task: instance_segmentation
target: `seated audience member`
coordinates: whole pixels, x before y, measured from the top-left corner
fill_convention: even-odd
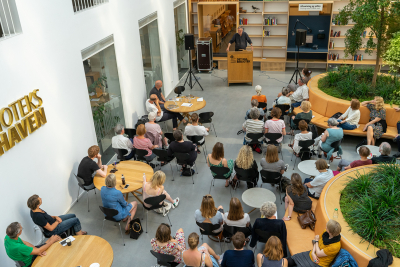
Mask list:
[[[288,210],[288,215],[282,218],[285,222],[291,220],[292,214],[293,211],[297,212],[301,212],[303,213],[308,210],[311,210],[312,206],[312,200],[308,197],[308,193],[307,186],[303,184],[302,179],[298,173],[293,173],[291,177],[291,185],[286,188],[285,205],[285,210],[289,209]]]
[[[263,204],[260,209],[261,214],[261,218],[257,218],[254,223],[252,230],[252,236],[250,244],[250,247],[254,248],[259,238],[259,237],[255,230],[258,229],[262,231],[279,234],[278,238],[279,238],[282,244],[282,249],[285,256],[287,255],[286,241],[287,237],[287,233],[286,226],[283,220],[277,219],[276,216],[277,208],[275,203],[268,201]]]
[[[137,126],[136,132],[137,136],[134,137],[134,141],[133,143],[135,148],[138,149],[145,150],[149,153],[143,157],[148,161],[152,161],[156,156],[152,151],[153,149],[158,148],[158,145],[153,145],[150,139],[149,139],[145,137],[146,129],[144,124],[141,124]]]
[[[282,245],[280,239],[275,236],[271,236],[266,243],[264,248],[263,253],[259,253],[257,256],[257,263],[258,267],[286,267],[288,266],[287,259],[283,258],[284,254],[282,249]]]
[[[297,90],[297,88],[303,84],[307,85],[307,84],[311,78],[312,71],[307,68],[305,68],[302,70],[302,74],[305,76],[299,78],[298,83],[297,85],[293,83],[289,84],[288,87],[291,93]]]
[[[240,170],[247,170],[252,173],[250,173],[250,177],[251,177],[253,182],[247,182],[247,186],[248,188],[252,188],[257,184],[259,176],[258,167],[256,162],[253,157],[252,149],[249,146],[245,145],[240,149],[237,159],[236,157],[234,168],[236,173]],[[236,174],[237,178],[240,179],[240,175]]]
[[[207,194],[207,195],[203,196],[201,207],[195,211],[195,218],[196,222],[201,223],[210,223],[214,225],[219,224],[220,228],[216,230],[213,231],[216,233],[221,233],[222,235],[223,225],[223,217],[224,211],[222,206],[217,207],[216,209],[214,201],[211,195]],[[211,239],[215,241],[215,240],[210,237]]]
[[[188,240],[189,249],[183,252],[182,256],[183,262],[185,266],[200,267],[208,267],[219,266],[217,262],[221,259],[215,252],[207,243],[203,243],[200,247],[197,247],[199,243],[199,235],[194,232],[189,235]]]
[[[199,120],[199,117],[197,113],[193,113],[192,115],[191,113],[191,118],[192,124],[188,123],[186,127],[185,128],[185,135],[188,136],[207,136],[209,133],[209,128],[207,128],[203,126],[198,124]],[[205,138],[204,138],[199,141],[200,145],[203,145],[205,142]],[[201,153],[199,149],[199,146],[198,149],[198,153]]]
[[[124,136],[125,131],[123,125],[119,124],[118,123],[114,129],[114,130],[117,135],[113,137],[112,138],[111,143],[112,141],[112,148],[117,149],[125,149],[129,152],[128,153],[124,155],[124,160],[128,160],[134,157],[135,153],[133,149],[133,145],[130,139]]]
[[[277,105],[291,105],[291,100],[288,96],[290,91],[289,90],[289,89],[284,87],[281,94],[279,94],[277,99],[275,101],[274,106]]]
[[[308,196],[313,197],[311,198],[319,199],[321,193],[325,185],[330,179],[334,177],[332,170],[328,169],[329,168],[327,162],[323,159],[318,159],[315,164],[316,164],[316,168],[320,173],[314,179],[308,178],[305,179],[304,182],[308,189]]]
[[[375,145],[376,139],[380,139],[384,133],[386,133],[387,129],[386,116],[386,111],[383,98],[378,96],[375,96],[374,100],[370,101],[365,101],[361,103],[362,106],[366,106],[370,111],[370,121],[364,126],[363,131],[367,132],[367,145]]]
[[[88,156],[83,158],[78,167],[78,171],[77,176],[83,179],[85,183],[85,185],[84,183],[86,189],[90,189],[94,188],[93,182],[93,178],[97,172],[101,177],[106,177],[108,165],[102,165],[101,159],[101,155],[99,154],[100,148],[96,145],[93,146],[91,146],[88,150]],[[97,163],[93,161],[96,157],[97,159]]]
[[[284,135],[286,135],[285,125],[284,121],[280,119],[282,112],[280,108],[274,107],[271,111],[270,115],[272,119],[266,121],[264,126],[265,130],[265,133],[278,133],[282,134],[282,137],[276,140],[279,143],[281,143]],[[269,141],[268,138],[267,141]]]
[[[300,106],[300,107],[303,112],[298,113],[296,116],[292,116],[290,122],[292,131],[291,132],[292,136],[294,132],[293,130],[298,128],[294,122],[295,118],[297,120],[305,120],[309,122],[312,120],[312,116],[311,103],[308,101],[303,101]]]
[[[85,235],[88,233],[81,230],[81,226],[80,222],[78,218],[76,218],[75,214],[69,214],[57,216],[50,216],[43,210],[39,207],[42,205],[42,199],[37,195],[33,195],[27,200],[27,205],[31,210],[30,215],[34,223],[39,226],[43,228],[46,236],[56,235],[60,235],[64,232],[70,230],[68,229],[73,228],[76,235]]]
[[[117,221],[121,220],[126,221],[125,234],[129,235],[130,221],[133,219],[137,209],[137,202],[135,201],[128,203],[125,199],[121,191],[115,188],[116,186],[116,178],[115,174],[109,174],[105,180],[105,185],[101,189],[101,195],[103,207],[117,210],[118,214],[113,217]]]
[[[293,144],[289,144],[288,146],[293,148],[293,150],[296,156],[298,156],[301,149],[301,148],[299,145],[299,141],[312,140],[312,132],[309,132],[308,129],[308,125],[305,120],[301,120],[298,125],[299,128],[301,132],[295,135]],[[313,146],[310,146],[310,150],[312,147]]]
[[[309,94],[307,85],[302,82],[299,79],[299,87],[295,90],[297,91],[291,92],[290,91],[289,96],[292,102],[292,108],[295,108],[301,105],[301,102],[309,99]]]
[[[149,122],[146,122],[145,125],[145,131],[151,133],[155,138],[154,146],[155,145],[157,145],[160,149],[163,145],[163,143],[164,143],[164,147],[168,145],[167,138],[164,137],[164,140],[162,137],[163,133],[160,126],[156,122],[155,124],[156,114],[155,112],[151,112],[148,114],[148,118]],[[163,142],[162,142],[163,139],[164,142]]]
[[[268,144],[265,158],[261,158],[260,164],[263,170],[271,172],[278,172],[282,174],[286,171],[287,167],[283,161],[279,159],[278,148],[274,145],[269,145]]]
[[[227,178],[226,182],[225,187],[228,187],[229,185],[230,180],[229,179],[232,173],[234,165],[234,161],[232,159],[228,160],[224,157],[224,148],[222,143],[218,142],[214,145],[212,152],[212,154],[208,154],[207,159],[207,165],[210,167],[214,166],[217,167],[226,167],[230,169],[230,171],[226,174],[223,176]],[[215,178],[216,174],[212,172],[211,173]]]
[[[248,119],[243,123],[242,128],[245,133],[245,134],[252,133],[263,133],[264,131],[264,123],[261,119],[260,121],[259,118],[260,114],[257,108],[252,108],[250,111],[249,115],[250,119]],[[245,135],[243,144],[245,145],[246,143],[251,142],[251,139],[246,136]],[[264,137],[263,137],[258,140],[262,141]]]
[[[166,100],[162,93],[161,88],[163,84],[161,80],[157,80],[155,83],[155,86],[151,89],[149,93],[149,97],[153,94],[155,94],[157,97],[159,101],[160,105],[165,105],[163,104],[167,101]]]
[[[234,250],[228,250],[224,253],[221,265],[221,267],[253,267],[254,265],[254,254],[252,250],[244,250],[244,248],[246,241],[245,236],[242,232],[238,232],[234,235],[233,235],[231,239],[234,246]]]
[[[259,102],[267,103],[267,99],[266,96],[261,94],[262,88],[260,85],[256,85],[258,86],[255,86],[256,95],[253,95],[251,99],[252,100],[257,100],[258,102],[256,107],[257,107]]]
[[[373,164],[372,160],[367,158],[370,156],[370,149],[365,146],[361,146],[358,151],[360,158],[361,159],[351,162],[347,160],[343,159],[342,158],[338,165],[337,170],[338,171],[344,171],[353,168],[362,166],[367,165]]]
[[[44,243],[40,245],[35,246],[28,242],[21,239],[20,236],[22,233],[23,228],[20,223],[16,222],[12,222],[6,229],[6,236],[4,239],[4,246],[7,254],[9,258],[15,261],[20,261],[24,263],[26,267],[30,267],[35,260],[37,256],[46,256],[46,251],[52,244],[61,240],[61,238],[57,235],[53,235]]]
[[[162,213],[165,217],[167,211],[169,211],[170,207],[175,208],[178,206],[179,202],[179,198],[173,199],[171,197],[165,190],[163,184],[165,183],[166,177],[165,173],[160,170],[157,170],[153,175],[150,181],[146,183],[146,177],[147,176],[143,175],[143,187],[142,185],[143,193],[143,201],[148,198],[151,197],[159,196],[159,195],[163,194],[167,197],[165,199],[171,203],[171,205],[168,203],[164,202],[164,207],[168,207],[165,209],[161,208],[159,209],[153,210],[158,213]],[[145,203],[144,204],[145,206],[149,208],[152,206]]]
[[[150,242],[151,244],[152,250],[158,253],[171,255],[175,257],[174,262],[179,263],[183,262],[182,254],[186,249],[184,233],[182,228],[178,229],[174,237],[171,236],[171,230],[169,225],[162,222],[157,229],[155,238],[152,238]]]
[[[342,128],[344,130],[353,130],[359,127],[360,113],[360,103],[358,99],[352,99],[350,103],[350,106],[343,115],[340,116],[337,121],[339,122],[339,123],[338,127]]]
[[[190,141],[184,141],[182,132],[179,130],[175,130],[173,134],[175,141],[172,141],[169,146],[168,151],[168,156],[172,157],[174,156],[173,154],[177,152],[180,153],[188,153],[190,157],[189,160],[188,164],[192,166],[195,161],[197,157],[197,151],[196,153],[197,148],[195,144],[194,144]]]
[[[241,203],[239,199],[235,197],[232,197],[230,201],[229,211],[224,214],[223,215],[223,219],[225,224],[229,226],[240,227],[245,227],[249,228],[246,230],[248,230],[245,234],[246,237],[250,235],[251,233],[251,229],[250,218],[248,214],[244,212]]]
[[[258,103],[259,103],[256,99],[252,99],[254,100],[251,100],[251,107],[250,109],[246,111],[245,120],[250,119],[250,111],[254,108],[258,109],[259,113],[259,116],[263,116],[263,118],[265,114],[263,109],[262,108],[258,108]]]
[[[314,240],[312,240],[314,245],[312,250],[295,254],[287,258],[288,264],[289,267],[297,266],[298,267],[306,267],[315,266],[328,267],[335,258],[339,252],[341,248],[341,237],[340,233],[342,228],[338,222],[333,220],[329,220],[326,225],[326,229],[321,236],[316,235]]]
[[[379,152],[382,154],[379,156],[373,156],[371,160],[372,160],[372,164],[387,163],[396,163],[396,158],[391,156],[390,155],[391,151],[391,147],[389,143],[383,141],[379,147]]]
[[[330,160],[331,156],[334,151],[334,147],[331,147],[333,143],[343,139],[344,133],[343,134],[343,129],[338,127],[338,121],[334,118],[329,118],[328,121],[328,129],[326,129],[321,137],[319,144],[319,146],[322,150],[323,151],[327,153],[327,159]],[[341,146],[339,146],[338,155],[343,155]],[[321,157],[321,155],[318,156]]]
[[[186,121],[180,113],[176,112],[170,112],[166,110],[164,111],[161,109],[158,98],[155,94],[151,94],[153,95],[150,95],[150,99],[146,100],[146,109],[149,113],[154,111],[157,115],[156,120],[158,122],[166,121],[172,119],[173,126],[173,130],[175,130],[176,129],[178,125],[177,120],[178,119],[184,123],[186,123]]]

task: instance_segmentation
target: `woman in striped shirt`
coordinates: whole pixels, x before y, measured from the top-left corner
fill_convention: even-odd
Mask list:
[[[148,153],[144,158],[148,161],[154,160],[153,159],[157,156],[151,151],[155,148],[158,148],[158,145],[153,145],[150,140],[150,139],[144,137],[144,136],[146,132],[145,125],[143,124],[138,125],[136,131],[137,136],[134,137],[133,142],[133,146],[137,149],[145,150],[149,152]]]
[[[252,108],[249,113],[250,119],[248,119],[244,122],[242,126],[243,130],[246,134],[251,133],[264,133],[264,123],[263,121],[258,119],[260,115],[260,111],[256,108]],[[245,145],[252,140],[246,136],[245,135],[244,140],[243,144]],[[264,135],[260,140],[258,141],[262,141],[264,139]]]

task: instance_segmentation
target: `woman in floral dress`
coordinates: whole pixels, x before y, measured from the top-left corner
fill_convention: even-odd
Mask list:
[[[158,228],[156,232],[156,237],[151,239],[151,244],[153,251],[163,254],[173,255],[175,258],[174,262],[179,263],[183,262],[182,258],[182,254],[186,249],[185,239],[183,230],[181,228],[176,232],[175,237],[171,237],[171,230],[169,224],[162,223]]]
[[[386,111],[384,107],[384,101],[382,97],[376,96],[374,100],[362,102],[362,106],[366,106],[370,111],[370,120],[365,126],[363,131],[367,131],[367,145],[375,145],[375,140],[381,138],[384,133],[385,133],[387,128],[386,119]]]

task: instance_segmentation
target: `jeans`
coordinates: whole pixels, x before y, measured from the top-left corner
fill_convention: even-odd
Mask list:
[[[67,214],[65,215],[61,215],[57,217],[59,217],[63,220],[62,221],[54,230],[50,232],[45,229],[44,230],[47,236],[58,235],[68,230],[73,227],[75,233],[81,231],[81,226],[80,222],[78,218],[76,218],[75,214]]]
[[[32,259],[31,263],[27,266],[25,267],[31,267],[33,263],[38,256],[39,255],[32,255]],[[42,244],[34,247],[38,248],[43,247],[41,246],[45,245],[45,243]]]
[[[130,160],[131,158],[135,158],[136,160],[135,155],[135,151],[133,148],[131,152],[128,156],[124,156],[125,161],[126,160]]]
[[[152,161],[156,156],[153,152],[150,156],[144,156],[144,158],[148,161]]]
[[[302,102],[301,101],[299,102],[292,103],[292,110],[295,108],[300,106]]]
[[[340,124],[340,123],[343,120],[337,120],[339,123],[337,126],[343,129],[344,130],[353,130],[357,128],[357,126],[355,125],[350,124],[347,122],[342,123],[344,124]]]
[[[308,187],[307,186],[308,196],[313,198],[315,199],[319,199],[319,197],[317,197],[316,198],[315,193],[311,194]],[[304,181],[304,184],[308,183],[314,180],[310,178],[306,178]]]
[[[344,159],[341,159],[338,165],[338,167],[342,170],[340,170],[341,172],[346,170],[343,168],[349,166],[351,162],[348,161]]]
[[[171,112],[167,111],[163,111],[163,116],[158,122],[166,121],[172,119],[173,127],[173,128],[177,128],[178,126],[177,119],[181,120],[181,121],[183,120],[183,116],[179,113]]]

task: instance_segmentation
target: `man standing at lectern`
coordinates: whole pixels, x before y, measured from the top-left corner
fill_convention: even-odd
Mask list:
[[[228,52],[231,45],[231,44],[235,42],[235,51],[246,50],[247,44],[248,42],[251,46],[251,50],[253,51],[253,47],[252,42],[250,38],[246,32],[244,32],[242,27],[238,27],[238,32],[234,34],[232,38],[229,42],[228,46],[226,50]]]

